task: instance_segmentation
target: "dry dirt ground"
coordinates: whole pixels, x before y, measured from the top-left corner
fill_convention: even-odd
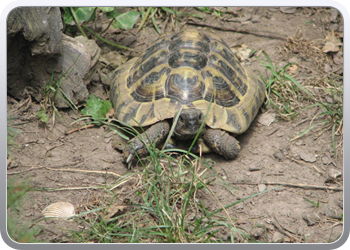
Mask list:
[[[308,127],[310,120],[304,121],[313,117],[313,112],[306,110],[290,121],[282,120],[273,109],[266,107],[264,113],[260,113],[246,133],[238,137],[242,150],[235,160],[227,161],[215,154],[208,154],[203,157],[216,161],[213,167],[234,189],[233,195],[222,186],[213,184],[211,188],[222,204],[226,205],[267,188],[276,188],[263,194],[245,201],[228,209],[232,218],[237,218],[236,225],[262,241],[322,243],[335,241],[341,236],[343,228],[339,217],[343,212],[343,192],[338,190],[316,189],[309,186],[341,188],[343,179],[342,148],[338,148],[338,159],[335,158],[331,143],[331,131],[327,130],[320,134],[312,131],[300,139],[291,141],[298,133]],[[17,226],[27,228],[36,220],[42,218],[42,210],[50,204],[59,201],[71,202],[78,210],[105,196],[104,186],[116,178],[112,175],[84,171],[67,172],[66,169],[102,171],[108,170],[121,175],[130,172],[121,160],[121,154],[112,148],[112,138],[105,127],[94,127],[70,133],[78,125],[69,125],[80,116],[71,110],[60,110],[61,118],[57,118],[53,127],[52,120],[46,125],[39,121],[36,114],[40,107],[38,103],[33,102],[29,105],[18,106],[23,100],[14,100],[8,97],[8,110],[19,117],[13,121],[14,127],[22,132],[14,138],[17,145],[10,147],[11,152],[8,164],[8,180],[12,183],[24,183],[37,188],[53,188],[53,191],[29,191],[19,205],[8,210],[8,215],[15,217]],[[315,64],[314,58],[306,58],[297,51],[291,51],[286,47],[287,39],[277,39],[269,36],[269,32],[290,37],[302,36],[304,40],[311,41],[320,49],[331,29],[341,36],[343,23],[341,15],[335,10],[324,8],[298,8],[294,10],[286,10],[278,8],[250,8],[232,8],[234,22],[224,21],[214,15],[207,14],[205,19],[199,21],[213,25],[260,31],[268,36],[210,29],[224,39],[231,48],[244,45],[249,49],[256,49],[259,57],[264,58],[260,51],[264,50],[276,65],[283,66],[290,62],[297,62],[299,67],[294,77],[298,80],[320,76],[329,68]],[[32,227],[38,229],[36,239],[48,242],[70,242],[64,236],[67,232],[66,228],[73,230],[81,230],[85,226],[76,221],[44,220],[37,223]],[[142,51],[153,42],[158,35],[150,23],[134,37],[135,29],[121,33],[110,33],[108,38],[114,37],[118,42]],[[90,92],[104,99],[108,99],[108,94],[104,85],[96,80],[90,87]],[[255,56],[242,62],[245,66],[261,72],[266,77],[267,72]],[[210,211],[219,208],[218,202],[209,196],[200,197]],[[130,182],[115,190],[120,194],[132,188]],[[105,54],[115,50],[102,43],[99,43]],[[169,22],[165,31],[175,30],[174,26]],[[271,114],[276,114],[271,124],[266,124]],[[305,199],[320,203],[318,208]],[[283,183],[296,184],[301,186],[277,185]],[[179,22],[183,25],[204,29],[204,28]],[[335,174],[336,178],[330,180],[329,176]],[[337,144],[342,140],[336,137]],[[258,230],[260,226],[267,230]]]

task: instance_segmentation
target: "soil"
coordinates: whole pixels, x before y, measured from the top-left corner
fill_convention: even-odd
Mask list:
[[[242,150],[236,160],[228,161],[215,154],[207,154],[202,157],[214,160],[213,169],[221,174],[234,189],[233,193],[228,192],[223,186],[212,184],[211,188],[222,204],[227,205],[235,201],[269,188],[273,189],[228,209],[231,217],[236,218],[237,226],[262,241],[323,243],[336,241],[342,234],[343,226],[339,217],[343,212],[343,195],[342,188],[343,158],[342,147],[338,147],[338,155],[336,159],[331,142],[331,129],[318,132],[311,131],[305,136],[297,140],[291,140],[308,126],[315,110],[307,109],[291,120],[282,119],[271,107],[263,107],[247,132],[237,137],[240,142]],[[115,178],[111,175],[106,176],[106,170],[122,175],[135,170],[128,170],[121,158],[121,153],[113,149],[112,144],[113,139],[106,126],[89,128],[67,133],[83,124],[79,123],[72,124],[81,115],[69,109],[60,110],[61,117],[56,117],[54,126],[51,119],[46,125],[39,121],[36,114],[41,105],[28,99],[16,100],[8,96],[8,111],[18,117],[13,122],[13,127],[21,131],[15,138],[16,145],[10,147],[10,155],[8,159],[8,183],[24,183],[37,188],[47,188],[42,191],[31,191],[20,201],[20,205],[8,210],[8,215],[17,218],[16,223],[18,227],[27,228],[31,225],[37,229],[36,239],[47,242],[69,242],[67,229],[80,230],[87,226],[80,221],[44,220],[32,225],[35,221],[43,217],[42,210],[49,205],[58,201],[71,202],[79,212],[97,200],[106,197],[105,183],[111,183]],[[327,8],[298,8],[289,10],[269,7],[263,8],[231,8],[235,22],[230,22],[209,13],[201,22],[224,27],[235,27],[246,30],[254,30],[267,34],[271,32],[293,38],[302,36],[303,40],[312,42],[320,50],[332,28],[342,37],[342,17],[336,10]],[[244,47],[257,50],[256,55],[264,59],[261,50],[265,51],[276,65],[283,66],[290,62],[299,61],[296,79],[319,79],[327,70],[324,65],[315,64],[315,58],[305,58],[302,51],[292,51],[287,45],[287,39],[277,39],[273,37],[208,28],[221,37],[231,47]],[[122,44],[143,51],[159,36],[150,22],[145,27],[136,35],[136,29],[107,33],[107,39],[114,39]],[[260,71],[265,77],[269,74],[255,56],[243,59],[242,64],[256,72]],[[108,89],[98,80],[89,85],[90,92],[104,99],[108,99]],[[217,201],[209,196],[201,197],[208,210],[220,208]],[[169,21],[165,31],[170,32],[188,26],[203,29],[203,27],[181,23],[176,27]],[[105,56],[116,50],[98,41]],[[121,195],[131,184],[127,183],[116,189]],[[109,69],[101,62],[100,70],[107,73]],[[134,57],[135,53],[124,53],[123,58]],[[340,144],[343,139],[336,135],[336,144]],[[70,170],[89,170],[102,172],[66,171]],[[341,190],[327,190],[326,187],[337,187]],[[319,202],[319,207],[307,201]],[[267,230],[256,230],[262,226]],[[334,62],[329,65],[334,69]],[[316,189],[311,186],[321,187]]]

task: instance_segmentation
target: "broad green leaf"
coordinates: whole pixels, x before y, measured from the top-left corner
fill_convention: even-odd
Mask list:
[[[46,114],[46,110],[45,108],[41,108],[37,113],[38,118],[43,122],[46,123],[48,123],[49,119],[48,115]]]
[[[118,8],[115,8],[111,11],[106,13],[106,16],[110,19],[116,18],[119,14],[118,12]]]
[[[104,12],[110,12],[114,11],[115,7],[96,7],[99,9],[103,11]]]
[[[111,106],[111,102],[106,100],[102,100],[94,95],[92,94],[91,94],[88,99],[85,108],[80,111],[84,115],[91,116],[94,121],[96,122],[105,120],[107,112],[110,110]]]
[[[116,28],[121,28],[125,30],[133,28],[140,15],[139,12],[135,11],[130,11],[128,12],[127,12],[117,16],[113,25]]]
[[[82,23],[89,20],[91,17],[94,11],[95,7],[71,7],[73,8],[64,7],[64,13],[65,11],[63,18],[64,23],[68,24],[69,25],[75,25],[75,21],[73,16],[71,12],[71,10],[75,12],[74,13],[80,23]]]

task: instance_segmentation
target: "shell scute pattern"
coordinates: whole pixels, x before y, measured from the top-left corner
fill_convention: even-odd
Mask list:
[[[180,31],[173,35],[166,35],[159,38],[138,58],[134,58],[123,65],[114,73],[111,85],[111,99],[116,111],[116,118],[133,126],[146,126],[174,116],[180,108],[198,108],[205,114],[210,105],[206,123],[209,127],[221,129],[237,134],[244,133],[256,115],[265,98],[265,86],[257,77],[242,66],[226,44],[214,34],[199,32],[195,30]]]

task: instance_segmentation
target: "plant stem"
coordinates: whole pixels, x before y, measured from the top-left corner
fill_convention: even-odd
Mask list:
[[[118,48],[120,49],[131,50],[133,50],[128,47],[124,46],[123,46],[108,40],[104,38],[91,29],[84,25],[82,27],[84,28],[89,32],[102,41],[108,44]]]
[[[83,29],[82,28],[82,27],[77,17],[75,12],[74,11],[72,7],[69,7],[71,13],[78,28],[79,29],[83,36],[87,37]]]

